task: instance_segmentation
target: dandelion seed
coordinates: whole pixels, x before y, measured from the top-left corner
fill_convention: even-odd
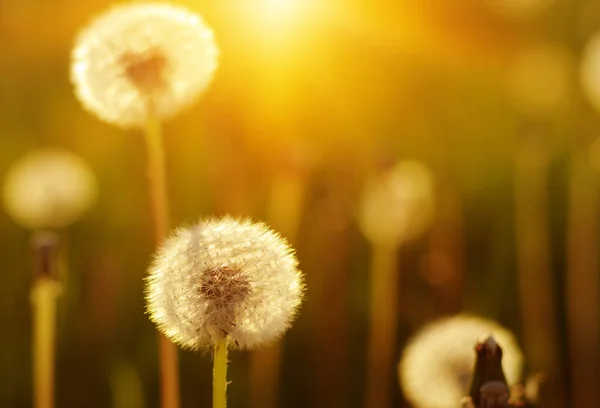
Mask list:
[[[413,336],[404,350],[398,367],[400,383],[406,397],[415,407],[434,408],[460,407],[462,398],[468,394],[475,361],[473,346],[477,340],[492,334],[497,343],[502,345],[503,353],[502,365],[509,386],[515,385],[520,379],[523,357],[513,334],[493,321],[470,315],[461,314],[430,323]]]
[[[217,67],[218,51],[211,30],[200,17],[181,7],[168,4],[135,2],[116,5],[90,23],[79,35],[72,53],[71,77],[77,96],[85,108],[106,122],[115,124],[123,128],[140,127],[144,125],[149,114],[155,114],[160,120],[168,119],[193,102],[199,94],[205,90],[211,81]]]
[[[16,222],[27,228],[34,230],[50,228],[59,228],[67,226],[76,220],[87,211],[95,199],[97,194],[96,180],[89,166],[80,158],[68,152],[57,149],[45,149],[30,153],[18,161],[9,169],[4,182],[4,198],[6,210]]]
[[[147,308],[151,318],[165,335],[184,348],[199,349],[211,347],[220,339],[228,336],[239,348],[251,348],[272,342],[277,339],[289,328],[301,302],[304,289],[303,278],[297,267],[298,262],[293,253],[293,249],[277,234],[264,225],[226,217],[221,219],[207,219],[194,226],[177,230],[161,247],[149,269],[146,288]]]

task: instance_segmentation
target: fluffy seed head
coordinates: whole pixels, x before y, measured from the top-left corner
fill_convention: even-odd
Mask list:
[[[304,290],[303,277],[297,268],[298,262],[292,249],[283,238],[271,230],[265,224],[225,217],[206,219],[191,227],[178,229],[161,247],[149,269],[149,275],[146,280],[147,309],[151,319],[166,336],[184,348],[199,349],[210,347],[218,339],[227,336],[240,348],[252,348],[276,340],[289,328],[301,302]]]
[[[55,149],[44,149],[30,153],[15,163],[8,171],[4,181],[4,199],[6,211],[18,223],[25,227],[33,230],[51,228],[59,228],[67,226],[76,220],[85,213],[95,200],[97,193],[96,181],[92,171],[82,159],[66,151]]]
[[[429,226],[433,218],[434,210],[433,192],[434,188],[433,176],[428,168],[419,162],[411,160],[406,160],[398,163],[390,170],[371,180],[367,184],[363,195],[358,219],[360,227],[367,238],[374,244],[397,245],[416,236]]]
[[[436,408],[461,407],[460,400],[468,394],[475,361],[473,346],[478,340],[484,340],[489,347],[496,349],[499,343],[503,350],[502,364],[509,386],[516,384],[520,380],[523,357],[513,334],[493,321],[470,315],[463,314],[438,320],[427,325],[415,334],[404,349],[398,368],[400,383],[406,397],[416,408]]]
[[[191,103],[210,83],[217,66],[218,50],[211,30],[200,17],[181,7],[168,4],[135,2],[116,5],[95,19],[81,31],[72,52],[71,77],[77,96],[86,109],[97,115],[102,120],[126,128],[143,126],[150,108],[160,119],[167,119]]]

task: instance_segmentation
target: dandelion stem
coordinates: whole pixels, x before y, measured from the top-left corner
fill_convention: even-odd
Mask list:
[[[370,325],[368,351],[367,393],[366,394],[365,407],[391,407],[390,392],[392,388],[394,352],[396,343],[397,309],[399,274],[397,267],[397,248],[393,246],[379,245],[374,245],[372,259],[370,306]]]
[[[226,408],[227,376],[227,350],[228,352],[227,338],[223,338],[218,340],[214,346],[214,357],[213,380],[213,408]]]
[[[521,319],[525,351],[530,369],[536,372],[543,371],[547,375],[553,390],[554,398],[542,404],[549,408],[565,406],[563,399],[561,371],[561,356],[558,336],[557,319],[555,311],[556,300],[551,266],[550,231],[548,211],[548,171],[549,151],[541,139],[527,135],[517,148],[515,159],[515,223],[518,273],[518,286],[521,305]]]
[[[589,405],[590,401],[597,401],[598,389],[597,379],[600,335],[599,325],[600,295],[598,290],[600,286],[598,270],[598,234],[600,226],[599,218],[598,179],[590,165],[586,148],[577,146],[573,148],[570,170],[569,203],[567,238],[568,248],[566,284],[567,302],[567,315],[571,388],[571,402],[569,406],[580,407]]]
[[[153,105],[149,102],[147,111],[148,115],[145,136],[147,146],[150,199],[154,223],[155,245],[158,249],[164,239],[169,227],[169,206],[167,196],[165,162],[161,128],[160,122],[154,113]],[[158,336],[161,373],[162,408],[179,408],[179,396],[178,358],[176,346],[163,335],[159,333]]]
[[[54,251],[58,243],[58,237],[37,232],[34,236],[34,246],[38,260],[36,276],[31,293],[31,300],[33,311],[33,342],[34,408],[52,408],[54,404],[54,376],[55,354],[56,301],[60,291],[60,284],[55,278],[55,255]]]

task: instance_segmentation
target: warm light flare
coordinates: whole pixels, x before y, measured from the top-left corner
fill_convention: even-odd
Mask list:
[[[292,12],[296,10],[300,3],[298,0],[262,0],[262,6],[266,12],[275,15],[280,15]]]

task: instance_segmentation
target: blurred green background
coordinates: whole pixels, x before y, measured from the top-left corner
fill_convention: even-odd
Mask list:
[[[560,378],[548,392],[548,407],[572,407],[575,393],[589,402],[600,396],[593,385],[599,384],[598,301],[598,176],[600,153],[595,145],[600,117],[587,101],[578,78],[584,46],[600,28],[600,3],[595,0],[555,0],[546,5],[534,0],[394,0],[290,0],[179,1],[202,15],[213,28],[222,54],[214,81],[198,104],[164,125],[172,224],[192,223],[202,216],[227,213],[267,220],[277,230],[287,229],[286,216],[273,216],[270,206],[281,186],[293,183],[303,190],[297,230],[291,237],[307,279],[307,296],[297,321],[285,338],[279,402],[281,407],[362,407],[366,362],[370,244],[357,226],[357,205],[365,180],[400,159],[419,159],[434,172],[437,211],[431,228],[399,249],[398,358],[410,334],[434,318],[467,310],[497,320],[523,340],[528,301],[536,305],[537,291],[519,292],[519,276],[532,268],[541,271],[528,287],[551,284],[552,303],[541,312],[555,325],[557,345],[551,363]],[[63,244],[68,248],[69,275],[60,301],[57,352],[57,407],[159,407],[155,328],[144,313],[142,282],[153,249],[143,137],[135,131],[124,132],[101,122],[82,109],[69,82],[69,56],[77,30],[111,3],[104,1],[74,1],[4,0],[0,2],[0,177],[18,157],[38,147],[62,147],[83,157],[97,174],[100,198],[86,216],[65,231]],[[31,310],[29,296],[34,271],[29,233],[0,211],[0,407],[31,407]],[[181,352],[182,408],[210,405],[211,361],[209,354]],[[248,352],[231,353],[229,403],[232,408],[249,406]],[[140,384],[142,401],[127,387],[132,402],[116,404],[117,384]],[[389,390],[394,407],[410,407],[397,386]],[[549,58],[519,59],[523,52],[542,46]],[[526,368],[536,372],[546,367],[528,367],[530,351],[525,350]]]

